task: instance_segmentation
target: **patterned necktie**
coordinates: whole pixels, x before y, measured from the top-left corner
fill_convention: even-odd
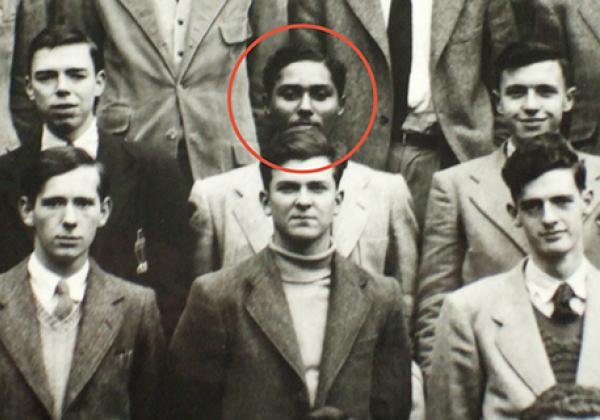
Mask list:
[[[561,323],[569,323],[578,319],[579,315],[575,312],[573,310],[570,305],[570,300],[576,296],[572,288],[565,282],[563,282],[556,291],[552,299],[554,306],[554,310],[552,315],[552,319]]]
[[[74,306],[74,303],[70,296],[68,286],[64,278],[59,281],[55,291],[55,295],[57,300],[57,304],[54,310],[53,314],[57,319],[62,320],[66,318],[72,311]]]

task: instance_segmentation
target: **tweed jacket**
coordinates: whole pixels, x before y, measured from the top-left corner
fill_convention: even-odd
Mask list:
[[[344,201],[341,209],[333,224],[333,237],[338,252],[375,275],[383,274],[394,277],[401,283],[408,317],[413,306],[418,253],[418,230],[412,208],[412,200],[406,184],[401,176],[384,173],[350,161],[341,180],[340,189],[344,191]],[[257,253],[267,245],[272,236],[273,228],[271,219],[265,215],[259,200],[259,192],[263,188],[258,166],[255,164],[196,182],[190,195],[190,200],[194,207],[191,223],[197,237],[194,256],[195,274],[204,274],[236,263]]]
[[[403,316],[400,286],[392,279],[371,275],[338,254],[334,254],[325,338],[315,405],[310,407],[304,377],[304,367],[274,254],[269,248],[235,266],[201,277],[194,282],[187,305],[171,342],[169,371],[172,375],[173,418],[218,419],[304,419],[310,410],[328,406],[336,407],[351,417],[363,419],[407,419],[410,409],[411,395],[410,346]]]
[[[434,174],[424,229],[417,299],[417,314],[415,327],[418,359],[427,374],[429,370],[434,330],[444,298],[449,293],[483,277],[508,270],[528,253],[529,246],[523,231],[515,225],[506,208],[512,201],[509,191],[501,177],[501,170],[505,162],[505,147],[501,148],[489,155]],[[587,175],[587,185],[594,193],[593,210],[585,220],[584,239],[588,259],[599,268],[600,262],[598,219],[600,215],[600,159],[595,156],[580,154],[586,163]]]
[[[92,262],[88,278],[76,343],[66,391],[62,419],[154,419],[160,367],[164,356],[165,345],[154,295],[151,290],[125,282],[105,272]],[[5,274],[0,275],[0,385],[0,419],[52,419],[53,401],[48,388],[42,352],[40,332],[36,316],[35,298],[29,284],[26,259]]]
[[[428,399],[427,410],[429,419],[468,420],[517,418],[520,411],[532,404],[539,395],[556,383],[524,282],[524,260],[508,272],[480,280],[451,294],[446,298],[439,321],[433,355],[433,368],[428,383]],[[586,280],[587,294],[583,328],[583,334],[576,379],[576,384],[593,387],[600,387],[600,361],[598,357],[600,350],[600,272],[593,267]]]

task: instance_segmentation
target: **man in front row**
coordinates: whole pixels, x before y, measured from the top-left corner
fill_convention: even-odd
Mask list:
[[[331,237],[332,218],[341,209],[343,194],[339,187],[343,166],[314,173],[289,173],[261,164],[260,171],[264,187],[260,197],[265,214],[271,217],[274,229],[273,237],[267,248],[243,262],[197,279],[194,283],[185,309],[175,332],[170,350],[173,383],[169,388],[174,399],[171,406],[173,418],[218,419],[273,419],[304,418],[308,415],[344,415],[360,419],[407,419],[411,406],[411,363],[410,346],[403,313],[401,288],[396,280],[370,274],[337,253]],[[334,153],[325,136],[316,128],[297,127],[283,132],[262,155],[272,163],[295,169],[316,169],[335,161]]]
[[[454,420],[514,418],[546,390],[556,384],[577,384],[590,387],[600,387],[600,273],[584,256],[583,221],[590,208],[593,193],[586,189],[586,165],[564,140],[555,138],[558,134],[545,134],[521,146],[508,159],[501,173],[514,200],[507,208],[515,223],[525,233],[530,249],[528,256],[507,272],[482,279],[446,296],[436,331],[432,372],[428,382],[428,418]]]
[[[164,351],[164,342],[154,292],[127,282],[106,273],[89,256],[89,249],[98,228],[106,225],[111,208],[106,175],[103,166],[80,149],[72,147],[57,147],[41,152],[24,181],[20,210],[24,223],[34,231],[34,249],[31,255],[0,277],[0,385],[0,415],[2,419],[134,418],[149,419],[154,417],[160,366]]]

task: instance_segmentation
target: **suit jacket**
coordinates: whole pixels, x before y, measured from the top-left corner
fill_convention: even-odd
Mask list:
[[[82,313],[64,402],[63,419],[149,419],[154,417],[160,367],[164,351],[164,341],[154,295],[151,290],[127,283],[103,271],[93,262],[87,280],[86,294],[82,303]],[[29,284],[26,259],[8,272],[0,276],[0,383],[4,385],[0,389],[0,418],[50,419],[53,411],[53,401],[47,385],[34,295]]]
[[[103,49],[108,83],[97,110],[100,127],[112,133],[125,133],[128,141],[140,142],[174,159],[178,156],[179,143],[184,142],[194,178],[200,178],[219,173],[254,160],[237,139],[228,118],[227,105],[228,82],[236,60],[241,55],[252,32],[248,16],[251,0],[196,0],[192,2],[185,48],[180,67],[176,68],[166,42],[161,38],[152,0],[70,0],[60,2],[68,22],[81,25]],[[232,99],[232,108],[240,131],[251,146],[258,151],[250,103],[248,74],[244,62],[236,76]]]
[[[344,191],[344,201],[339,215],[334,219],[333,236],[338,252],[375,275],[383,274],[395,277],[402,285],[407,317],[412,312],[418,254],[418,230],[412,207],[412,200],[406,184],[401,176],[384,173],[350,161],[342,177],[340,188]],[[204,274],[239,262],[257,253],[269,243],[273,230],[272,220],[265,215],[259,200],[259,192],[263,188],[258,165],[254,164],[196,182],[189,198],[195,209],[191,223],[197,237],[194,258],[195,274]]]
[[[482,277],[506,271],[512,267],[529,252],[529,246],[523,230],[518,228],[506,210],[507,204],[513,202],[510,193],[501,176],[501,170],[506,160],[503,146],[490,155],[436,173],[433,179],[423,235],[423,242],[417,299],[416,335],[418,359],[427,374],[430,367],[430,353],[432,348],[434,331],[443,301],[447,294]],[[597,222],[600,212],[600,158],[582,153],[581,157],[585,159],[587,172],[587,187],[594,191],[593,212],[586,218],[584,232],[587,256],[593,264],[600,267],[599,234]]]
[[[433,369],[428,385],[428,418],[433,419],[463,420],[516,418],[521,410],[532,404],[539,395],[556,383],[524,282],[524,261],[508,272],[483,279],[448,296],[444,303],[438,326],[433,357]],[[593,387],[600,387],[600,362],[598,356],[600,349],[600,272],[594,268],[588,275],[586,282],[587,289],[586,310],[584,317],[583,335],[576,380],[577,384]]]
[[[11,75],[13,60],[13,53],[15,45],[15,39],[16,19],[18,4],[18,0],[8,0],[0,4],[0,134],[0,155],[15,148],[20,144],[12,121],[10,109],[10,97]]]
[[[235,266],[202,277],[194,282],[186,307],[171,343],[169,372],[173,374],[172,394],[174,418],[219,419],[303,419],[311,409],[304,380],[304,368],[274,255],[269,248]],[[337,407],[351,417],[363,419],[402,419],[408,417],[411,398],[409,341],[403,317],[400,288],[395,280],[372,276],[336,253],[333,258],[333,265],[325,339],[317,393],[314,409],[329,406]]]
[[[600,11],[596,2],[592,0],[536,0],[535,5],[535,16],[530,25],[534,25],[537,36],[546,42],[555,43],[565,54],[570,60],[572,70],[577,91],[575,104],[571,114],[569,133],[569,139],[574,142],[574,146],[595,154],[600,153],[600,130],[598,129],[600,109],[597,98],[600,93],[600,71],[597,64],[600,59]],[[586,140],[593,140],[587,143],[577,144]]]

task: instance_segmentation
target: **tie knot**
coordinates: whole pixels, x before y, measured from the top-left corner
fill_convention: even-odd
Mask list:
[[[74,303],[71,298],[69,294],[69,289],[67,283],[65,279],[61,279],[58,284],[55,291],[56,301],[56,306],[54,312],[53,311],[54,316],[60,320],[64,320],[72,311],[74,307]]]
[[[571,299],[576,296],[571,286],[564,281],[558,288],[553,296],[552,300],[554,304],[564,304],[569,305]]]
[[[59,296],[69,296],[69,288],[67,282],[65,278],[62,278],[58,283],[55,290],[55,294]]]
[[[578,319],[578,314],[571,308],[570,301],[576,296],[570,285],[565,282],[563,282],[558,288],[553,297],[552,300],[554,304],[554,311],[551,318],[561,323],[568,323]]]

